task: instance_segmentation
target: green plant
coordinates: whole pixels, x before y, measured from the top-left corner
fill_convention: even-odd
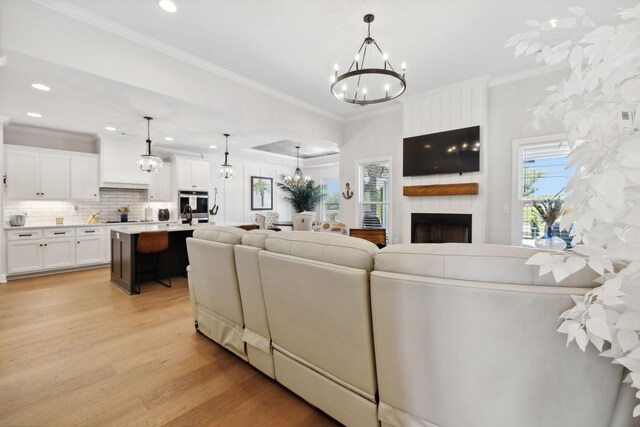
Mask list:
[[[324,192],[325,189],[323,185],[315,185],[314,181],[310,180],[306,184],[298,186],[288,185],[282,182],[278,182],[277,186],[290,195],[284,198],[289,200],[296,211],[296,212],[313,211],[318,203],[322,200],[325,195]]]
[[[551,227],[560,217],[563,211],[563,200],[559,199],[547,199],[540,202],[534,202],[534,207],[538,216],[542,221],[546,223],[547,227]]]
[[[123,206],[125,207],[118,208],[117,211],[119,214],[123,215],[127,215],[129,212],[129,207],[127,206]]]

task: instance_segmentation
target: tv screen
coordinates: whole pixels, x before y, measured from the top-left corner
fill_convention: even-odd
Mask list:
[[[427,175],[473,172],[480,170],[480,126],[466,128],[412,137],[404,139],[403,156],[403,177]]]

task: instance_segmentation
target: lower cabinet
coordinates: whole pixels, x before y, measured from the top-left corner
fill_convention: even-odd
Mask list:
[[[74,266],[75,264],[76,253],[75,248],[75,238],[57,238],[55,239],[48,239],[43,241],[44,248],[43,259],[43,269],[65,268]]]
[[[76,260],[75,258],[76,265],[85,265],[103,263],[105,258],[103,253],[104,245],[102,236],[98,235],[99,236],[84,236],[75,238],[77,242],[76,247]]]
[[[8,248],[7,269],[9,274],[13,274],[26,273],[41,270],[43,269],[43,257],[44,247],[41,240],[26,240],[24,241],[11,241],[7,243]]]

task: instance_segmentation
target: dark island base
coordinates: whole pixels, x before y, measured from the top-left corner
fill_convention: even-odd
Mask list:
[[[138,254],[135,249],[139,234],[130,234],[111,231],[111,281],[129,294],[140,294],[140,283],[156,281],[154,255]],[[189,263],[186,245],[186,239],[194,234],[192,230],[169,232],[169,248],[157,257],[158,273],[157,278],[161,280],[166,278],[186,275],[186,269]]]

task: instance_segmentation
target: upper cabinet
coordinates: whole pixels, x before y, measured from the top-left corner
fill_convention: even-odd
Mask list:
[[[177,157],[175,162],[176,172],[176,177],[178,190],[207,191],[209,187],[209,169],[210,165],[208,160],[193,159]]]
[[[82,200],[97,201],[99,198],[99,155],[88,155],[86,156],[72,156],[70,161],[71,167],[71,200]]]
[[[101,178],[101,186],[109,187],[130,188],[147,188],[150,183],[152,174],[143,172],[139,168],[137,158],[144,152],[146,148],[143,143],[138,143],[138,139],[134,139],[127,141],[105,140],[100,140]]]
[[[53,154],[54,150],[30,150],[7,148],[6,157],[7,199],[45,200],[65,200],[70,198],[70,156],[63,154]]]
[[[162,168],[151,174],[151,180],[149,185],[148,198],[149,202],[166,202],[171,201],[171,172],[172,164],[164,161]]]

